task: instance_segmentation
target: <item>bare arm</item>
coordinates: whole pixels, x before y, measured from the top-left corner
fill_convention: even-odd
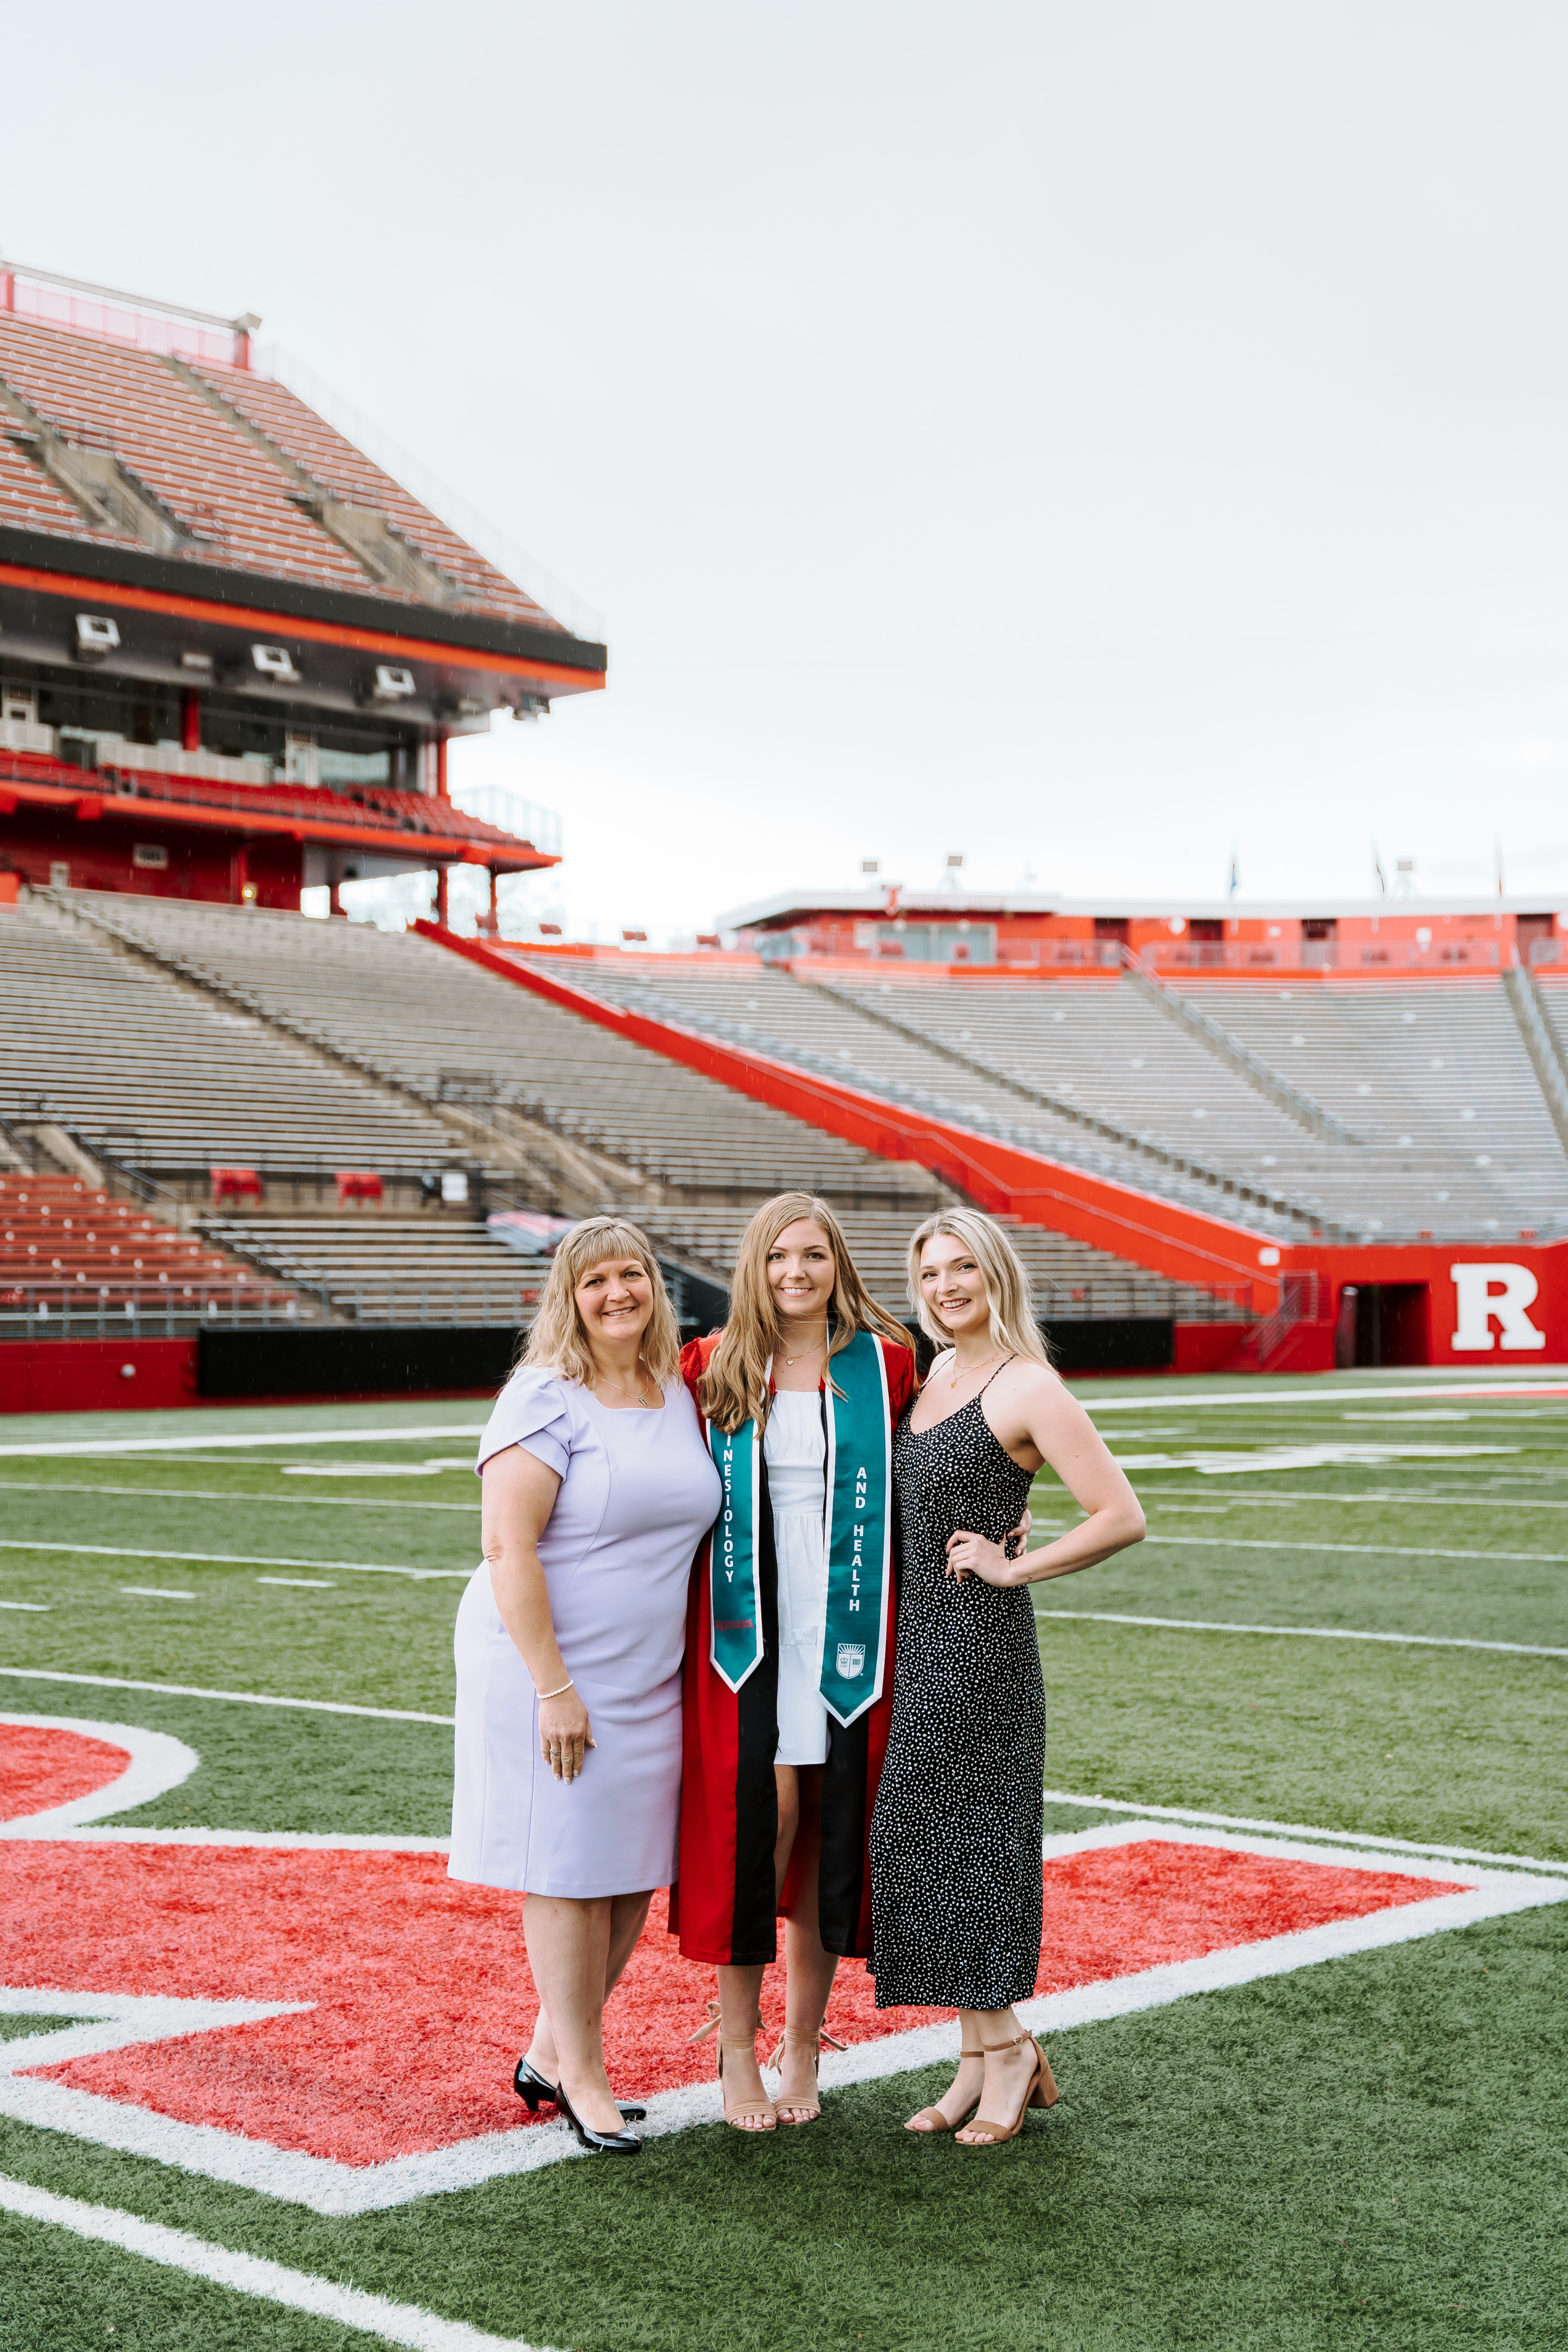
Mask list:
[[[1051,1468],[1088,1516],[1079,1527],[1025,1558],[1008,1560],[1004,1547],[965,1531],[955,1533],[947,1545],[949,1572],[960,1580],[969,1573],[1000,1588],[1043,1580],[1084,1570],[1143,1538],[1145,1517],[1131,1486],[1080,1403],[1053,1373],[1030,1362],[1008,1368],[1007,1386],[996,1399],[996,1434],[1014,1458],[1026,1461],[1032,1453]]]
[[[557,1778],[574,1780],[582,1770],[585,1749],[595,1746],[585,1706],[574,1686],[556,1641],[547,1584],[537,1548],[562,1485],[558,1474],[515,1444],[489,1458],[482,1470],[482,1547],[499,1613],[539,1694],[558,1693],[557,1696],[539,1698],[541,1750]]]

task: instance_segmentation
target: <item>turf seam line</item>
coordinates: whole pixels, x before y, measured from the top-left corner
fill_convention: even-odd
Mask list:
[[[1568,1658],[1568,1649],[1458,1637],[1440,1637],[1416,1633],[1194,1621],[1123,1613],[1037,1607],[1036,1615],[1040,1622],[1061,1619],[1163,1629],[1236,1634],[1275,1635],[1412,1645],[1452,1647],[1551,1658]]]
[[[65,1671],[0,1665],[0,1675],[34,1680],[46,1680],[81,1685],[128,1690],[291,1709],[430,1724],[452,1727],[455,1717],[412,1710],[347,1703],[182,1685]]]
[[[433,1569],[289,1557],[216,1555],[183,1551],[0,1538],[0,1550],[34,1551],[86,1557],[123,1558],[207,1564],[306,1568],[329,1566],[342,1571],[395,1575],[419,1580],[449,1578],[468,1579],[474,1571],[469,1569]]]
[[[542,2352],[516,2339],[503,2339],[425,2310],[205,2241],[122,2210],[54,2193],[0,2175],[0,2207],[22,2219],[62,2229],[79,2237],[103,2243],[213,2285],[331,2321],[416,2352]]]
[[[1132,1816],[1261,1835],[1287,1837],[1308,1843],[1324,1843],[1373,1852],[1568,1875],[1568,1862],[1402,1839],[1199,1810],[1124,1801],[1046,1788],[1043,1801],[1081,1809],[1100,1809]]]

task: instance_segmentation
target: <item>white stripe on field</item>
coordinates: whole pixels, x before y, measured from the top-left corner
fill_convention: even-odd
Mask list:
[[[1568,1381],[1499,1381],[1365,1388],[1332,1387],[1270,1392],[1265,1388],[1192,1396],[1167,1389],[1163,1395],[1080,1398],[1089,1414],[1151,1409],[1168,1415],[1191,1410],[1240,1406],[1256,1412],[1297,1405],[1338,1405],[1349,1401],[1447,1397],[1531,1396],[1568,1399]]]
[[[160,1683],[56,1670],[0,1666],[0,1676],[130,1690],[298,1710],[416,1722],[451,1727],[456,1717],[416,1711],[279,1696],[251,1694],[198,1686],[173,1685]]]
[[[538,2352],[517,2339],[502,2339],[424,2310],[216,2244],[121,2210],[53,2193],[0,2175],[0,2207],[20,2218],[62,2229],[232,2292],[308,2314],[419,2352]]]
[[[1181,1620],[1164,1617],[1051,1608],[1036,1608],[1037,1620],[1064,1619],[1166,1629],[1234,1634],[1280,1635],[1373,1643],[1451,1647],[1552,1658],[1568,1658],[1568,1648],[1553,1648],[1507,1642],[1399,1633]]]
[[[1417,1856],[1466,1864],[1568,1874],[1568,1862],[1399,1839],[1191,1809],[1123,1801],[1047,1789],[1043,1790],[1044,1802],[1089,1810],[1103,1810],[1133,1816],[1220,1830],[1341,1845],[1379,1854]]]
[[[218,1555],[195,1552],[14,1539],[0,1539],[0,1550],[34,1551],[90,1557],[180,1561],[206,1564],[310,1568],[330,1566],[342,1571],[394,1575],[419,1580],[447,1578],[469,1579],[472,1569],[430,1569],[288,1557]]]
[[[181,1452],[253,1448],[271,1445],[290,1446],[412,1441],[483,1434],[485,1422],[468,1424],[420,1424],[398,1429],[269,1431],[240,1433],[220,1433],[203,1439],[190,1433],[174,1436],[103,1439],[79,1439],[0,1445],[0,1457],[31,1458]]]
[[[1173,1504],[1178,1496],[1184,1507],[1218,1516],[1232,1510],[1277,1508],[1308,1500],[1355,1507],[1391,1504],[1405,1507],[1412,1505],[1455,1506],[1508,1511],[1568,1509],[1568,1498],[1466,1492],[1458,1489],[1422,1491],[1379,1489],[1350,1491],[1300,1490],[1240,1494],[1207,1506],[1197,1506],[1188,1486],[1144,1485],[1141,1491],[1150,1498]],[[225,1493],[209,1498],[231,1502],[236,1497]]]
[[[480,1501],[462,1502],[396,1497],[289,1493],[278,1495],[237,1494],[233,1490],[130,1488],[70,1482],[39,1482],[0,1479],[0,1492],[100,1496],[137,1499],[209,1500],[231,1504],[237,1501],[265,1508],[296,1507],[479,1513]],[[253,1467],[286,1465],[241,1465]]]
[[[1407,1546],[1403,1544],[1360,1544],[1339,1542],[1313,1542],[1296,1539],[1230,1538],[1205,1534],[1183,1535],[1149,1533],[1144,1542],[1174,1546],[1339,1553],[1365,1556],[1447,1559],[1484,1562],[1503,1561],[1568,1566],[1568,1556],[1494,1550],[1488,1551]],[[150,1557],[181,1557],[177,1555],[146,1555]]]

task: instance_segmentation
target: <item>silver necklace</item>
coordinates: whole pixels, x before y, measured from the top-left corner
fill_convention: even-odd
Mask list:
[[[639,1385],[637,1391],[638,1401],[645,1408],[651,1409],[651,1402],[647,1393],[646,1387]],[[596,1373],[593,1384],[596,1389],[601,1383],[602,1376]],[[640,1352],[637,1360],[639,1366],[643,1364],[644,1360]],[[623,1385],[621,1393],[626,1393]]]

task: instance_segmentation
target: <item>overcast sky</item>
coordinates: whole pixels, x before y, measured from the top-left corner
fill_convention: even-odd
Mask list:
[[[264,331],[484,510],[599,614],[610,642],[610,688],[458,752],[458,777],[489,777],[561,810],[568,863],[527,902],[606,938],[626,923],[665,940],[773,888],[856,884],[862,856],[921,887],[958,850],[976,885],[1087,895],[1221,894],[1236,845],[1244,896],[1365,893],[1374,841],[1429,893],[1493,887],[1500,835],[1509,889],[1568,905],[1567,14],[1535,1],[1085,0],[1075,5],[581,3],[221,6],[85,0],[69,17],[13,11],[6,23],[0,247],[10,257],[217,310],[261,312]]]

